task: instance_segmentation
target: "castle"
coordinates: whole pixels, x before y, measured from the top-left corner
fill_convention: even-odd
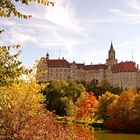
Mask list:
[[[37,79],[40,81],[51,81],[55,80],[60,79],[66,80],[71,79],[78,81],[86,80],[84,81],[89,82],[90,82],[94,79],[97,85],[100,86],[103,80],[107,80],[110,84],[111,86],[115,87],[119,87],[124,89],[132,87],[133,88],[140,88],[140,71],[138,67],[135,62],[131,61],[122,62],[118,63],[116,58],[115,55],[115,50],[114,50],[112,42],[110,48],[108,52],[108,59],[106,59],[106,63],[104,64],[95,64],[87,65],[80,63],[75,63],[75,61],[74,61],[71,63],[70,63],[66,60],[64,58],[60,59],[49,59],[49,55],[47,52],[46,57],[46,58],[43,57],[39,60],[42,62],[40,67],[38,68],[37,73],[38,73],[45,70],[46,71],[47,69],[47,72],[46,73],[42,73],[40,77]]]

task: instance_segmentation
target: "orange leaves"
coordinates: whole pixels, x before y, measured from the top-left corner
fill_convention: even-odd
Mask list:
[[[83,118],[81,119],[91,118],[97,110],[98,108],[98,102],[96,98],[93,94],[92,92],[90,93],[86,93],[83,99],[82,99],[78,101],[77,100],[76,106],[77,104],[76,118]]]
[[[117,102],[115,103],[110,104],[108,108],[108,115],[111,117],[120,118],[122,116],[130,114],[133,106],[133,102],[136,94],[136,91],[132,89],[128,89],[130,90],[125,90],[122,92],[117,100]]]
[[[133,89],[127,89],[129,90],[124,90],[120,95],[116,101],[116,102],[111,103],[108,107],[107,113],[108,117],[106,121],[105,122],[105,126],[106,124],[107,128],[116,130],[127,131],[136,132],[140,132],[139,109],[140,100],[136,97],[139,97],[139,94]],[[137,104],[136,101],[137,99]],[[138,105],[137,107],[136,104]]]

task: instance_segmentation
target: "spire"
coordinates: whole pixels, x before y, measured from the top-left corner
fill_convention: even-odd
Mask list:
[[[114,51],[112,40],[111,41],[110,51],[113,50]]]
[[[115,51],[113,47],[113,44],[111,39],[111,41],[110,50],[108,51]]]
[[[111,59],[115,59],[115,50],[114,50],[112,41],[111,39],[111,44],[110,49],[108,55],[110,60]]]
[[[49,55],[47,51],[46,58],[47,59],[49,59]]]

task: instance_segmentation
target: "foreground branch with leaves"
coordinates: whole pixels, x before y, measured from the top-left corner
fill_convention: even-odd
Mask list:
[[[23,4],[28,5],[30,1],[31,2],[35,2],[45,5],[49,5],[50,3],[53,7],[54,5],[55,4],[51,1],[47,0],[1,0],[0,3],[0,16],[5,17],[15,16],[19,18],[27,19],[31,18],[31,15],[27,15],[23,14],[18,10],[17,9],[15,5],[16,2],[21,2]]]
[[[20,45],[16,45],[14,46],[0,46],[0,86],[6,86],[10,85],[17,80],[18,80],[19,77],[23,74],[25,69],[24,66],[20,65],[23,63],[18,60],[18,56],[19,56],[21,52],[22,51],[17,49],[21,46]],[[14,51],[12,50],[17,51],[17,52],[13,54],[12,55],[10,51]]]

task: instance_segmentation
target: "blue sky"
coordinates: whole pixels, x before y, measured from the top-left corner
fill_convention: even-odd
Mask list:
[[[110,47],[111,39],[113,42],[114,48],[116,51],[116,57],[119,62],[122,61],[132,60],[132,51],[133,53],[133,60],[138,64],[140,64],[140,54],[139,56],[140,48],[140,0],[75,0],[55,0],[55,5],[53,8],[51,5],[47,7],[39,4],[31,3],[27,6],[21,5],[17,5],[17,8],[22,12],[26,14],[31,14],[32,18],[28,20],[22,20],[14,17],[8,18],[0,18],[0,29],[5,29],[5,33],[0,36],[0,45],[6,45],[21,44],[22,48],[22,53],[20,58],[24,65],[28,67],[34,64],[36,60],[46,55],[48,51],[50,55],[50,58],[55,59],[59,57],[63,57],[71,62],[75,60],[76,62],[89,64],[92,62],[93,64],[104,63],[108,56],[108,51]]]

